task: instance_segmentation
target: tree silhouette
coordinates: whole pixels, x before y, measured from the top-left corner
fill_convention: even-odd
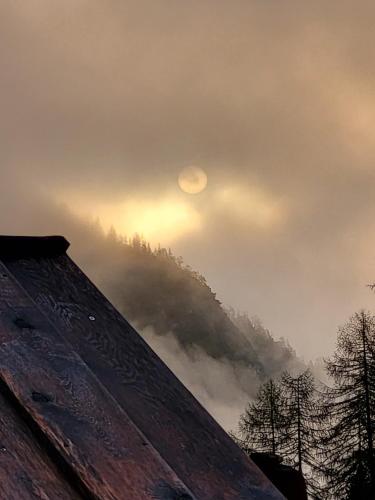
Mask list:
[[[284,415],[285,427],[284,431],[285,437],[285,443],[283,448],[283,452],[285,460],[298,469],[304,475],[310,496],[314,498],[319,498],[320,485],[314,478],[312,472],[316,470],[317,464],[317,458],[315,450],[318,429],[315,418],[316,408],[315,385],[312,373],[308,370],[296,376],[292,376],[288,371],[284,373],[281,380],[281,386],[285,402]]]
[[[245,412],[241,417],[239,425],[241,437],[242,437],[241,446],[249,451],[265,452],[274,454],[281,453],[284,445],[285,437],[285,421],[283,413],[284,400],[280,386],[271,379],[260,387],[255,402],[249,404]]]
[[[339,330],[336,353],[326,363],[326,368],[334,383],[333,387],[326,389],[324,402],[321,413],[321,421],[325,424],[319,449],[319,454],[322,460],[323,470],[327,485],[326,498],[365,499],[375,498],[375,486],[373,438],[375,409],[375,359],[374,355],[375,341],[375,318],[369,313],[362,311],[353,316],[346,325]]]

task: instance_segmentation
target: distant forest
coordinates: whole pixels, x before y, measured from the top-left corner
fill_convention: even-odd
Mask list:
[[[269,331],[257,320],[223,306],[202,275],[185,264],[182,257],[174,255],[171,250],[163,247],[151,248],[150,244],[137,234],[130,239],[117,235],[114,228],[105,236],[97,223],[90,228],[92,243],[84,248],[84,255],[80,254],[79,259],[85,269],[128,320],[134,324],[142,332],[145,327],[152,327],[156,335],[161,336],[172,333],[183,349],[188,350],[196,346],[213,359],[222,359],[229,363],[253,368],[259,376],[260,381],[270,377],[278,377],[285,369],[296,370],[307,368],[285,339],[275,340]]]

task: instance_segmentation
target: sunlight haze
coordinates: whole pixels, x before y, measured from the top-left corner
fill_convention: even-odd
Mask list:
[[[170,2],[165,0],[108,2],[98,1],[4,0],[0,6],[1,48],[1,158],[0,213],[1,233],[63,233],[70,239],[69,229],[54,215],[62,204],[75,216],[99,219],[103,227],[130,236],[137,231],[154,245],[165,245],[203,275],[223,304],[259,317],[276,337],[284,336],[307,361],[332,352],[338,326],[359,308],[374,309],[375,297],[367,285],[375,280],[374,232],[375,228],[375,48],[373,41],[374,1],[303,2],[291,0],[281,3],[256,0]],[[70,251],[74,258],[75,240]]]

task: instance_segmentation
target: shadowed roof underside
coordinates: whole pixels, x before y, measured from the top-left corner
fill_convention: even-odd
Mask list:
[[[278,500],[284,498],[195,399],[122,316],[113,307],[66,254],[69,244],[63,237],[55,236],[42,238],[1,236],[0,242],[0,499],[42,499],[214,500],[257,499]]]

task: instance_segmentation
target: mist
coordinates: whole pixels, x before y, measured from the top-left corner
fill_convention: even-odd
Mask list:
[[[184,384],[196,398],[227,431],[236,430],[240,417],[251,398],[251,393],[246,392],[239,383],[239,377],[243,378],[247,386],[251,386],[253,398],[260,383],[257,373],[250,368],[238,367],[237,369],[226,360],[217,360],[209,356],[201,349],[196,346],[188,350],[182,348],[172,333],[158,337],[153,331],[151,327],[142,331],[142,335],[148,343],[173,372]]]
[[[307,361],[332,351],[338,324],[360,307],[373,308],[374,296],[365,286],[374,279],[374,178],[375,136],[373,16],[373,2],[332,1],[309,4],[290,0],[284,5],[260,1],[208,2],[126,1],[121,3],[92,1],[11,0],[0,3],[1,46],[0,51],[1,74],[0,229],[2,233],[62,233],[72,240],[72,255],[79,259],[86,240],[67,226],[56,207],[62,203],[76,216],[99,218],[107,228],[112,224],[120,233],[129,234],[137,228],[155,245],[169,246],[205,276],[224,304],[260,317],[271,331],[286,338]],[[182,167],[197,163],[208,174],[208,189],[195,197],[181,192],[176,182]]]

